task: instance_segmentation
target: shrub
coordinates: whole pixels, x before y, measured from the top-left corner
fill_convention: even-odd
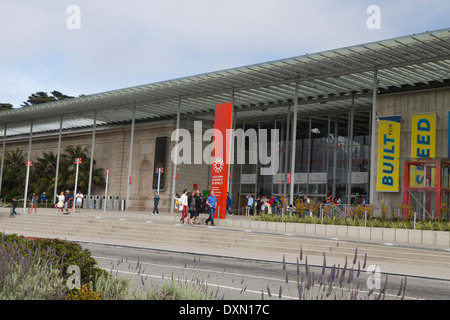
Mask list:
[[[111,275],[97,274],[94,278],[89,284],[89,288],[96,291],[100,295],[103,300],[127,300],[132,299],[135,295],[135,291],[132,291],[132,277],[121,277],[117,278]]]
[[[96,267],[97,262],[92,257],[90,251],[85,249],[83,250],[80,244],[58,239],[29,239],[15,234],[11,235],[6,235],[0,234],[4,243],[17,243],[19,248],[30,248],[30,250],[35,250],[43,256],[48,252],[51,253],[48,257],[50,263],[53,267],[61,270],[63,275],[70,265],[76,265],[80,268],[81,276],[81,283],[86,284],[98,275],[107,275],[106,271]]]
[[[67,300],[101,300],[99,293],[89,288],[88,288],[86,284],[84,284],[81,289],[76,290],[73,292],[69,293]]]
[[[34,248],[28,243],[24,241],[20,242],[8,242],[2,241],[0,249],[0,300],[44,300],[53,299],[58,300],[63,299],[67,293],[65,282],[61,274],[61,270],[53,265],[55,252],[51,250],[42,251]]]

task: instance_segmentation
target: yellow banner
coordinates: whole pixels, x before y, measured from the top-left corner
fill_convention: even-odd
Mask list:
[[[429,113],[425,114],[413,115],[412,120],[411,150],[411,159],[427,159],[435,157],[436,145],[436,121],[437,117],[436,113]],[[424,176],[424,167],[419,167],[411,166],[410,171],[410,187],[426,187],[433,183],[433,181],[425,181]]]
[[[399,192],[399,187],[400,145],[401,123],[401,117],[387,117],[379,119],[378,136],[378,150],[377,173],[377,191],[382,192]]]

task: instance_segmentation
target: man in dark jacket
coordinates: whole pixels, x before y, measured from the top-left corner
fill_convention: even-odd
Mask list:
[[[18,205],[18,203],[17,198],[16,200],[13,196],[12,200],[12,204],[11,202],[12,206],[11,217],[13,217],[13,215],[17,215],[16,209]]]
[[[155,214],[159,215],[158,205],[160,200],[160,195],[159,197],[158,192],[155,192],[154,201],[154,209],[152,213],[153,214]]]
[[[194,218],[194,223],[196,224],[200,224],[199,219],[199,214],[203,212],[203,198],[200,193],[200,190],[197,190],[195,195],[196,203],[196,209],[197,211]]]

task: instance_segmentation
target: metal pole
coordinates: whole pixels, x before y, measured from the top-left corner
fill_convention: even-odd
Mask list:
[[[353,143],[354,121],[354,95],[352,98],[352,102],[350,110],[349,119],[349,133],[348,142],[349,140],[348,147],[348,157],[347,162],[348,166],[347,179],[347,194],[348,204],[351,204],[351,189],[352,183],[351,179],[352,175],[353,153]]]
[[[242,175],[243,163],[245,163],[241,161],[239,171],[240,169],[239,184],[239,188],[238,207],[238,211],[240,215],[241,204],[242,190]],[[245,160],[245,135],[242,135],[242,140],[240,154],[238,155],[243,155],[243,156]],[[243,130],[245,133],[245,122],[243,125]]]
[[[81,158],[77,158],[75,159],[76,167],[76,171],[75,184],[73,198],[73,206],[72,210],[74,214],[75,212],[75,207],[76,203],[75,199],[77,192],[78,175],[79,169],[79,163],[81,162]]]
[[[134,135],[135,121],[135,114],[136,106],[134,103],[133,109],[132,124],[131,129],[130,144],[129,161],[128,176],[127,187],[126,202],[125,207],[127,212],[129,207],[129,202],[131,179],[132,162],[133,146]]]
[[[31,164],[30,162],[31,156],[32,134],[33,128],[33,120],[31,120],[30,130],[29,143],[27,159],[27,166],[26,179],[24,197],[24,213],[26,213],[27,194],[28,192],[29,173]]]
[[[171,202],[171,206],[170,210],[173,211],[175,207],[175,197],[176,183],[177,167],[176,160],[173,164],[172,186]],[[176,127],[175,155],[178,156],[178,151],[179,131],[180,121],[181,103],[181,99],[179,99],[178,104],[177,116]]]
[[[414,230],[416,230],[416,220],[417,214],[418,213],[414,212]]]
[[[339,123],[338,120],[338,115],[336,115],[335,120],[334,142],[333,147],[333,175],[332,190],[333,198],[336,198],[336,188],[337,174],[337,170],[338,144],[338,137],[339,133],[338,128]]]
[[[321,220],[321,224],[323,224],[323,208],[321,203],[320,206],[320,210]]]
[[[61,115],[60,124],[60,126],[58,140],[57,161],[56,164],[55,183],[54,188],[54,199],[53,203],[57,203],[56,200],[57,195],[58,179],[59,171],[60,155],[61,141],[62,131],[63,119],[63,115]]]
[[[107,202],[108,204],[107,200],[108,186],[109,171],[107,170],[106,170],[106,179],[105,194],[105,201],[104,212],[106,212]]]
[[[234,159],[234,140],[233,135],[235,128],[236,119],[235,104],[235,96],[234,91],[233,89],[231,97],[232,105],[232,111],[231,128],[230,141],[230,145],[228,163],[229,167],[228,180],[228,191],[231,198],[232,195],[232,180],[230,177],[232,174]]]
[[[4,159],[6,144],[6,138],[7,128],[7,124],[5,124],[4,129],[3,145],[1,159],[0,176],[0,198],[2,194],[2,183],[3,173],[4,163]]]
[[[283,193],[287,198],[287,177],[288,171],[289,151],[289,144],[290,124],[290,120],[291,106],[289,105],[288,111],[286,128],[285,149],[285,154],[284,173],[284,178]]]
[[[295,168],[296,146],[296,139],[297,123],[298,101],[298,82],[296,82],[295,87],[294,109],[293,125],[292,130],[292,135],[291,162],[291,170],[290,199],[290,203],[294,204],[294,195],[295,173]]]
[[[90,210],[90,202],[89,200],[91,195],[92,181],[93,166],[94,156],[95,140],[96,126],[97,112],[95,112],[94,116],[94,120],[92,138],[91,150],[90,165],[89,177],[88,188],[88,198],[87,196],[88,202],[88,207]]]
[[[367,227],[367,210],[364,211],[365,217],[365,221],[364,226]]]
[[[310,116],[309,120],[308,139],[308,149],[307,176],[307,195],[309,198],[310,189],[309,184],[309,179],[311,171],[311,167],[312,147],[312,142],[313,144],[312,135],[312,131],[311,133],[312,127],[312,119]]]
[[[158,181],[157,192],[159,196],[160,185],[160,182],[161,168],[158,168]]]
[[[372,110],[372,117],[371,135],[372,133],[371,142],[371,147],[370,170],[370,190],[369,201],[371,204],[374,203],[375,197],[375,189],[376,181],[375,166],[376,160],[375,156],[376,132],[377,115],[376,108],[377,99],[378,83],[378,70],[379,69],[375,68],[374,73],[373,89]]]

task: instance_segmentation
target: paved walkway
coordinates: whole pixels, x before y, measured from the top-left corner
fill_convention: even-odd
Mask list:
[[[66,240],[115,245],[119,245],[191,253],[202,255],[217,255],[237,258],[262,260],[280,262],[284,259],[290,263],[296,263],[299,254],[284,254],[281,246],[279,251],[257,250],[235,248],[219,248],[197,245],[191,243],[181,244],[158,242],[147,242],[116,239],[96,239],[92,237],[86,238],[78,236],[74,238],[68,236]],[[420,247],[421,251],[416,251],[414,246],[398,245],[387,247],[380,243],[341,238],[332,240],[329,236],[320,236],[308,234],[294,234],[307,242],[320,240],[354,244],[354,248],[361,247],[363,243],[376,245],[383,250],[411,251],[413,255],[429,252],[447,257],[448,266],[435,266],[429,263],[419,264],[409,262],[408,260],[391,262],[384,259],[380,264],[382,272],[400,273],[409,275],[442,278],[450,280],[450,253],[440,248],[426,247]],[[120,220],[157,223],[181,226],[179,221],[181,214],[163,212],[159,215],[153,215],[148,212],[136,211],[110,211],[82,209],[80,213],[71,214],[66,217],[70,219],[85,218],[91,218],[105,220]],[[216,220],[216,230],[234,230],[242,232],[255,232],[278,236],[293,236],[274,230],[263,231],[259,229],[252,230],[252,224],[243,223],[250,221],[251,217],[233,215],[228,217],[228,221],[222,220]],[[323,254],[308,256],[308,262],[312,265],[323,265]],[[37,216],[57,216],[56,209],[38,208]],[[2,221],[8,221],[10,209],[6,208],[0,208],[0,233],[2,229]],[[34,212],[23,214],[23,208],[19,208],[20,219],[35,216]],[[327,258],[328,265],[336,263],[343,265],[343,259]],[[198,229],[212,229],[204,225],[191,227]],[[205,220],[208,216],[202,213],[200,220]],[[362,259],[364,252],[359,251],[359,258]],[[242,221],[242,228],[235,227]],[[231,220],[234,222],[233,227],[229,227]],[[52,235],[36,234],[43,237]],[[350,261],[354,256],[348,256]],[[189,229],[191,226],[184,226]]]

